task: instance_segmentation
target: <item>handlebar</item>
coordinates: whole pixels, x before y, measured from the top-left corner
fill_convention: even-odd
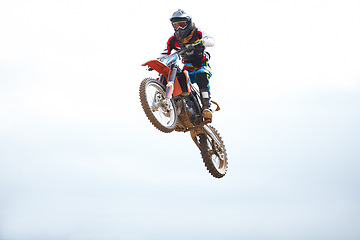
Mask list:
[[[161,57],[158,59],[162,59],[161,60],[172,56],[177,54],[180,55],[184,53],[185,51],[190,50],[196,48],[194,47],[200,44],[202,44],[202,40],[198,40],[198,42],[197,43],[189,44],[186,45],[185,48],[177,50],[176,52],[169,55],[163,56],[165,57]]]
[[[194,43],[193,44],[189,44],[185,45],[185,48],[177,50],[174,53],[157,58],[157,60],[159,60],[161,62],[166,59],[169,59],[175,55],[178,55],[172,60],[169,61],[177,61],[175,60],[182,57],[180,57],[185,51],[189,50],[194,49],[197,45],[202,44],[202,39],[201,39],[199,40],[198,40]],[[149,65],[147,71],[151,71],[153,70]]]
[[[198,42],[191,44],[187,44],[184,49],[183,49],[179,51],[178,52],[179,56],[180,55],[184,52],[188,50],[190,50],[196,48],[194,47],[200,44],[202,44],[202,40],[198,40]]]

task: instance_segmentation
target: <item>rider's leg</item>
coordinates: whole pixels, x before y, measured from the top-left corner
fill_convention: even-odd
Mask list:
[[[210,88],[209,83],[209,77],[210,77],[209,73],[203,72],[197,72],[195,75],[195,80],[199,88],[201,94],[201,98],[203,111],[203,117],[206,119],[211,119],[212,117],[212,113],[210,108],[211,104]]]

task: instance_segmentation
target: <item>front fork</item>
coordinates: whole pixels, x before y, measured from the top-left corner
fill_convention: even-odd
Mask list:
[[[177,72],[177,68],[173,65],[174,66],[171,66],[168,76],[169,81],[168,82],[166,86],[166,90],[165,99],[161,100],[162,99],[155,99],[152,107],[152,111],[154,112],[158,110],[159,108],[160,107],[166,111],[166,112],[170,112],[171,111],[173,107],[172,108],[171,100],[174,89],[174,84]]]
[[[168,76],[169,81],[168,82],[166,86],[166,99],[171,99],[174,89],[174,84],[177,72],[177,68],[173,65],[174,66],[171,66]]]

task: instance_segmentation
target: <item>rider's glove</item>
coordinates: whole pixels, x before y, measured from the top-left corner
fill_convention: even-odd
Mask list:
[[[188,44],[184,46],[188,49],[194,49],[200,46],[202,46],[202,39],[198,39],[200,40],[196,40],[193,44]]]
[[[191,49],[194,49],[194,44],[187,44],[186,43],[185,48],[189,50]]]

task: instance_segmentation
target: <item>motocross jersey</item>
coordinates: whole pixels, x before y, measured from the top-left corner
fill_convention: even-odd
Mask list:
[[[169,55],[173,49],[177,50],[185,48],[187,44],[192,44],[201,39],[203,40],[203,44],[196,45],[194,49],[190,49],[184,52],[181,56],[184,64],[191,63],[195,67],[199,67],[210,59],[210,54],[204,50],[207,47],[212,47],[214,44],[214,39],[209,36],[199,29],[195,28],[188,37],[184,43],[177,38],[176,33],[168,39],[166,48],[162,54],[163,55]]]

